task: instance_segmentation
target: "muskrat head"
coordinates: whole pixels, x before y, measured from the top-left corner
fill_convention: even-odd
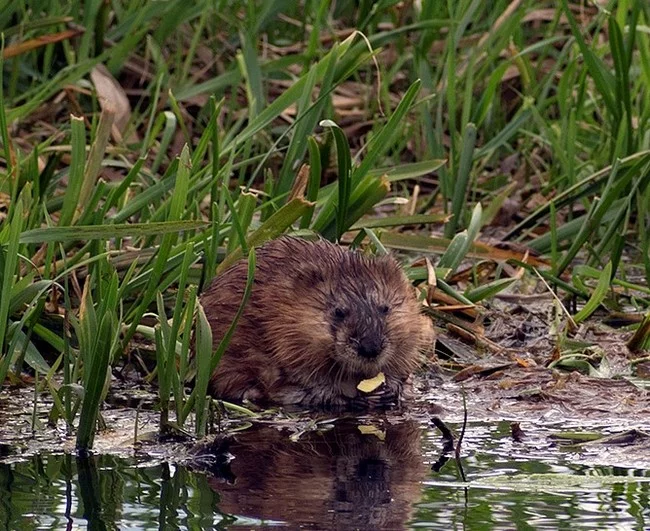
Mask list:
[[[325,375],[335,381],[368,379],[381,372],[396,379],[405,379],[417,368],[424,345],[422,331],[430,327],[430,321],[420,313],[420,307],[412,287],[397,262],[391,257],[371,258],[328,244],[313,244],[314,256],[310,256],[284,275],[278,275],[278,280],[272,287],[275,298],[274,311],[265,315],[264,330],[272,342],[275,356],[295,377],[299,377],[307,384],[317,374]]]
[[[334,343],[332,358],[348,372],[364,378],[374,377],[381,370],[398,376],[404,376],[411,372],[417,364],[419,327],[422,322],[418,304],[409,284],[397,263],[389,258],[373,260],[349,253],[348,260],[343,261],[336,282],[332,286],[327,307],[330,330]]]
[[[353,372],[365,377],[375,376],[381,369],[386,359],[392,355],[393,346],[387,334],[387,326],[386,319],[391,310],[391,304],[363,295],[355,296],[340,296],[334,298],[329,319],[331,331],[334,341],[334,356],[335,360]]]

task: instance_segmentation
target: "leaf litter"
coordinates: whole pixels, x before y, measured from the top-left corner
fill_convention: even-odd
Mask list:
[[[548,301],[541,300],[525,306],[518,302],[500,301],[483,314],[485,338],[503,347],[498,351],[478,347],[450,332],[440,331],[437,352],[414,378],[415,396],[401,411],[361,416],[361,420],[380,416],[394,422],[412,419],[424,427],[432,427],[434,416],[451,426],[458,426],[464,414],[463,397],[466,401],[468,426],[507,422],[518,424],[518,435],[509,444],[525,446],[529,460],[557,452],[558,448],[570,451],[574,462],[614,465],[630,464],[637,468],[650,468],[650,392],[633,382],[629,351],[624,345],[631,335],[592,321],[581,325],[572,339],[573,352],[583,355],[597,345],[597,356],[587,356],[591,374],[581,366],[574,368],[553,362],[559,341],[548,332]],[[174,460],[178,453],[178,445],[187,447],[191,440],[162,442],[155,436],[158,418],[154,410],[155,390],[141,381],[137,383],[114,379],[109,403],[102,412],[106,427],[97,436],[97,452],[124,455],[143,452]],[[68,434],[62,421],[53,425],[47,422],[51,403],[46,393],[40,393],[35,418],[32,405],[34,396],[32,388],[10,388],[0,393],[0,442],[10,456],[29,455],[45,451],[74,451],[74,438]],[[280,410],[261,411],[253,422],[276,426],[299,435],[322,426],[322,420],[334,420],[338,415]],[[227,430],[249,426],[252,420],[224,411],[219,420],[221,429]],[[584,444],[563,435],[572,433],[595,442]],[[466,444],[472,449],[472,432],[470,428]],[[138,443],[134,444],[136,416]],[[37,429],[32,433],[33,418]]]

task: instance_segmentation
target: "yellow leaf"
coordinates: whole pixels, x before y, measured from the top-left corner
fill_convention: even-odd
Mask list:
[[[385,437],[386,435],[384,431],[379,429],[375,426],[369,425],[358,425],[358,429],[362,435],[372,435],[376,437],[381,441],[385,441]]]
[[[359,382],[357,389],[365,393],[371,393],[380,386],[385,383],[385,376],[383,372],[379,372],[376,376],[370,379],[366,379]]]

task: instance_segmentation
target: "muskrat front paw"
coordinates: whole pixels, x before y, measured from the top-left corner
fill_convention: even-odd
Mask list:
[[[352,399],[352,404],[355,409],[388,409],[399,405],[401,397],[401,386],[386,382],[371,393],[367,393],[359,392],[357,396]]]

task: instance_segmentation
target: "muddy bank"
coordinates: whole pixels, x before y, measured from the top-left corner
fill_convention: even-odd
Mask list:
[[[434,415],[453,427],[460,427],[466,408],[468,424],[518,422],[528,442],[534,441],[543,447],[563,442],[550,436],[564,432],[592,432],[607,435],[635,430],[642,434],[650,431],[650,392],[643,387],[644,380],[635,375],[632,355],[624,345],[631,334],[594,322],[584,325],[560,344],[548,323],[551,310],[548,299],[538,298],[500,301],[483,316],[478,333],[474,338],[441,329],[436,354],[414,378],[416,396],[398,411],[356,417],[360,423],[413,421],[423,430],[438,433],[431,422]],[[165,444],[157,439],[158,415],[155,410],[156,388],[140,382],[114,379],[110,397],[102,412],[104,426],[97,435],[94,452],[128,456],[142,453],[173,460],[178,456],[178,448],[192,447],[192,437]],[[0,390],[0,451],[3,459],[15,459],[44,452],[74,452],[74,439],[61,420],[50,422],[51,403],[48,392],[39,393],[36,409],[34,403],[34,388],[13,386]],[[253,423],[275,426],[290,435],[305,432],[336,416],[326,413],[300,412],[278,409],[261,412],[253,419],[228,412],[214,424],[222,432],[245,428]],[[623,449],[646,445],[643,435],[639,438],[615,445],[619,449],[614,453],[601,452],[599,463],[616,464],[628,457]]]

